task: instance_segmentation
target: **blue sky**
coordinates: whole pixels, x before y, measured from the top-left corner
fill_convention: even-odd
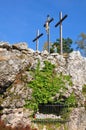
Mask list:
[[[86,33],[86,0],[0,0],[0,41],[3,41],[8,42],[11,44],[17,43],[20,42],[26,42],[28,43],[28,47],[33,49],[35,50],[36,45],[31,41],[35,38],[37,30],[39,29],[41,34],[42,33],[44,34],[43,37],[40,38],[39,43],[39,50],[41,51],[43,47],[43,44],[46,42],[47,38],[45,29],[43,26],[46,20],[48,13],[52,18],[53,16],[54,20],[50,25],[50,37],[51,35],[50,41],[52,42],[56,41],[57,38],[59,38],[59,27],[55,28],[55,24],[59,21],[59,12],[62,11],[63,15],[68,14],[68,17],[64,20],[63,25],[63,37],[65,38],[70,37],[73,41],[74,43],[77,39],[78,35],[82,32]]]

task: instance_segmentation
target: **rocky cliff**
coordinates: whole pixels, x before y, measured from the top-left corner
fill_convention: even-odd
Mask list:
[[[59,55],[58,53],[54,53],[50,54],[46,51],[40,52],[36,52],[29,48],[28,48],[26,43],[20,43],[12,45],[10,45],[7,43],[1,42],[0,45],[0,102],[2,110],[2,117],[1,115],[2,120],[5,120],[5,123],[8,125],[16,126],[17,124],[21,123],[25,125],[32,123],[31,122],[29,119],[30,114],[31,116],[32,111],[24,108],[25,102],[25,100],[30,99],[31,99],[32,89],[28,87],[27,88],[27,83],[33,79],[33,78],[28,70],[29,68],[31,69],[35,69],[39,59],[40,63],[40,68],[41,70],[44,66],[44,61],[47,60],[53,64],[55,64],[56,68],[55,69],[56,73],[61,73],[66,75],[70,75],[73,83],[73,85],[71,89],[68,85],[67,88],[67,92],[63,95],[66,96],[67,96],[74,91],[76,96],[78,100],[78,107],[80,107],[79,111],[74,109],[74,110],[71,115],[70,119],[71,125],[68,125],[72,127],[71,128],[70,130],[84,130],[86,129],[86,121],[83,119],[86,119],[86,112],[84,108],[83,109],[82,111],[81,106],[84,106],[86,95],[83,95],[82,90],[83,86],[86,85],[86,58],[82,57],[78,51],[75,51],[69,54]],[[78,129],[77,123],[78,121],[81,126]],[[81,122],[81,116],[83,116],[83,112],[85,114]],[[75,118],[75,114],[77,115]],[[84,122],[84,126],[82,125]],[[80,110],[81,108],[81,112]]]

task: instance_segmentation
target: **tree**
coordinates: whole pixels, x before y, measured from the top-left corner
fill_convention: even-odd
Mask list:
[[[48,42],[45,42],[43,48],[43,50],[47,50],[48,52]],[[50,48],[52,46],[51,42],[50,44]]]
[[[77,46],[77,50],[81,50],[80,51],[84,56],[86,56],[86,34],[85,33],[81,33],[78,37],[78,40],[76,42]]]
[[[63,53],[69,53],[73,51],[73,48],[71,47],[72,43],[72,39],[68,38],[64,39],[63,37]],[[54,46],[58,47],[57,48],[57,52],[60,53],[60,39],[57,39],[56,42],[55,41],[50,50],[51,53],[55,52],[54,51]]]
[[[48,52],[48,42],[45,42],[43,48],[43,50],[47,50]]]

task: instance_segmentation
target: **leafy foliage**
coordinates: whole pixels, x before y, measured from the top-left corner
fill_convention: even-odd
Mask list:
[[[69,53],[73,51],[73,48],[71,47],[72,43],[72,40],[69,38],[64,39],[63,37],[63,53]],[[50,51],[51,51],[52,54],[54,51],[54,46],[58,47],[57,48],[57,52],[60,53],[60,39],[57,39],[55,43],[54,41],[54,44],[52,46]]]
[[[77,101],[74,93],[72,93],[66,100],[65,102],[68,106],[75,107],[77,105]]]
[[[53,97],[58,93],[63,94],[61,93],[60,93],[60,89],[62,89],[63,93],[68,89],[65,87],[67,82],[70,84],[68,85],[72,85],[72,83],[70,77],[70,76],[59,74],[58,76],[55,72],[55,66],[50,63],[51,62],[46,61],[44,62],[45,66],[41,71],[40,69],[40,65],[39,61],[37,67],[35,71],[33,71],[34,76],[34,80],[30,82],[29,82],[28,86],[32,88],[33,89],[32,100],[29,101],[28,99],[26,102],[26,107],[28,107],[32,109],[36,110],[38,109],[38,105],[42,103],[46,104],[47,103],[53,103],[55,102],[52,97]]]
[[[86,56],[86,34],[85,33],[81,33],[78,37],[78,40],[76,41],[77,47],[77,51],[79,49],[84,56]]]

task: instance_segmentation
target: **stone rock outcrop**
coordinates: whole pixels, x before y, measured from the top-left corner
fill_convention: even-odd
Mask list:
[[[32,89],[28,87],[27,87],[29,80],[30,82],[33,78],[30,74],[28,70],[31,69],[35,69],[39,59],[40,63],[40,68],[41,70],[44,66],[44,61],[47,60],[51,62],[53,65],[54,63],[56,67],[55,69],[56,73],[61,73],[65,74],[70,75],[73,83],[73,87],[69,88],[71,87],[67,86],[67,93],[66,93],[62,96],[67,97],[74,91],[76,95],[79,102],[79,106],[84,104],[82,103],[86,100],[82,93],[82,89],[83,85],[86,85],[86,58],[82,57],[78,51],[76,53],[75,51],[71,53],[65,57],[56,53],[49,54],[47,51],[40,52],[36,52],[29,48],[28,48],[26,43],[22,43],[11,45],[10,45],[7,43],[1,42],[0,45],[0,93],[3,94],[0,98],[0,103],[3,108],[3,114],[1,118],[3,119],[7,119],[7,120],[6,124],[16,126],[18,121],[18,123],[24,123],[24,125],[30,123],[29,115],[33,113],[28,110],[28,111],[23,109],[26,100],[31,99]],[[83,115],[83,114],[85,110],[83,109],[81,112],[77,110],[75,113],[79,113],[77,116],[71,115],[71,126],[70,130],[77,130],[77,124],[79,116],[81,115],[84,117],[79,120],[81,124],[81,126],[84,124],[84,127],[81,127],[79,126],[79,130],[85,130],[86,125],[85,125],[84,121],[86,117],[84,116]],[[74,122],[73,122],[75,119],[75,128],[71,129]],[[59,94],[56,94],[57,98],[58,98]]]
[[[80,90],[82,87],[81,86],[85,84],[86,84],[86,58],[82,57],[79,51],[75,52],[70,53],[67,61],[67,72],[70,76],[71,74],[72,80],[74,85],[79,86]]]
[[[81,107],[82,108],[77,108],[73,109],[73,110],[70,116],[70,120],[68,128],[68,130],[86,130],[86,112],[85,108]]]
[[[24,50],[28,51],[27,50],[28,47],[26,43],[21,43],[17,44],[14,44],[13,43],[12,48],[20,51]]]
[[[67,59],[66,59],[62,56],[57,53],[55,53],[49,54],[48,52],[44,51],[40,53],[41,52],[35,52],[32,50],[28,48],[26,43],[21,43],[12,45],[12,46],[6,43],[0,43],[0,88],[4,87],[3,86],[7,88],[7,86],[8,86],[15,80],[15,76],[26,67],[29,66],[31,66],[31,68],[35,68],[39,58],[41,66],[41,69],[44,66],[43,61],[46,60],[50,61],[51,63],[56,65],[56,71],[60,73],[60,72],[65,74],[69,74],[72,78],[73,83],[75,86],[79,86],[80,90],[82,87],[82,85],[86,84],[86,58],[82,57],[78,51],[77,52],[73,52],[68,55]]]
[[[12,85],[5,91],[7,92],[4,92],[3,99],[4,99],[2,103],[2,107],[5,108],[12,108],[10,109],[18,108],[22,108],[25,104],[25,100],[30,100],[31,99],[32,89],[28,87],[27,86],[27,82],[26,81],[30,82],[29,81],[33,78],[28,74],[30,73],[27,74],[26,70],[25,72],[17,75],[16,79]]]
[[[5,124],[10,125],[13,127],[17,125],[17,124],[22,122],[22,125],[23,123],[25,127],[28,124],[30,124],[30,119],[28,119],[28,114],[32,113],[29,111],[26,113],[27,117],[25,117],[25,114],[27,110],[23,110],[23,108],[25,104],[25,100],[29,100],[31,97],[32,91],[28,86],[27,88],[27,84],[32,78],[28,71],[26,70],[31,66],[33,59],[31,56],[31,53],[35,51],[32,50],[27,48],[27,44],[23,43],[21,43],[13,45],[12,46],[7,43],[1,43],[0,46],[0,94],[2,94],[2,96],[0,96],[0,105],[1,105],[0,109],[4,108],[3,109],[3,116],[0,118],[5,121],[6,120]],[[21,109],[21,113],[20,111]]]
[[[8,127],[9,126],[12,125],[10,126],[15,127],[19,125],[20,124],[22,124],[23,127],[25,127],[29,124],[30,126],[31,122],[29,118],[31,116],[32,112],[33,111],[28,111],[30,110],[22,108],[12,109],[7,109],[5,108],[3,112],[3,115],[1,119],[5,121],[5,125],[6,123]]]
[[[26,52],[28,49],[28,47],[26,51],[26,45],[24,42],[22,46],[22,43],[17,46],[17,50],[16,48],[14,49],[13,50],[11,45],[10,47],[10,45],[6,43],[2,43],[1,45],[0,43],[0,93],[3,93],[5,90],[7,88],[12,84],[16,77],[16,75],[26,68],[26,67],[31,65],[32,61],[32,59],[29,55],[28,53],[27,55],[22,52],[23,51],[18,50],[19,47],[19,49],[21,48],[24,52],[24,48]],[[16,46],[15,44],[14,46]]]

